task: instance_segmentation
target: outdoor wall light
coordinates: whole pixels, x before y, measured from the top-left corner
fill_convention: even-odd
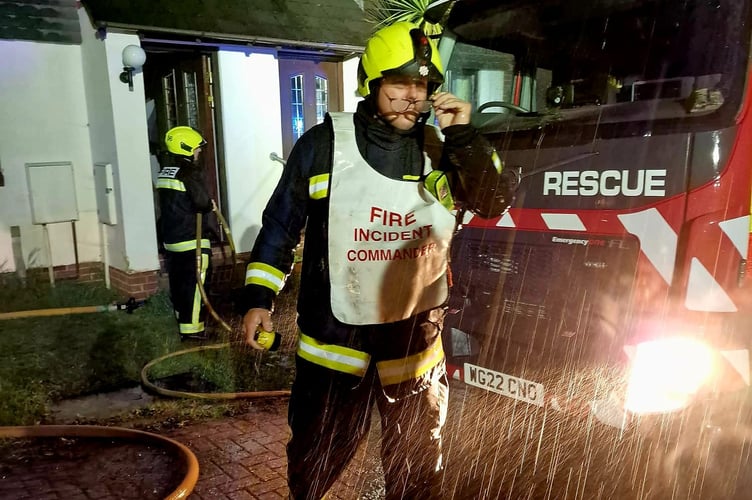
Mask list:
[[[140,46],[136,45],[128,45],[123,50],[122,55],[123,71],[120,75],[120,80],[124,83],[128,83],[129,90],[133,92],[133,72],[141,69],[146,59],[146,54]]]

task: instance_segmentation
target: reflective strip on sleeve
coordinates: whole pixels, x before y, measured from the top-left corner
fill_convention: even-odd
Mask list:
[[[402,176],[403,180],[413,181],[417,181],[421,179],[419,178],[422,176],[416,175],[411,175],[407,174]]]
[[[156,186],[157,188],[166,189],[170,189],[178,191],[186,191],[185,185],[182,181],[175,179],[167,178],[163,178],[161,177],[157,179]]]
[[[267,264],[259,262],[250,262],[247,267],[245,281],[245,285],[253,284],[260,285],[269,288],[277,295],[282,288],[285,281],[285,273]]]
[[[421,376],[440,363],[444,358],[444,354],[441,339],[437,338],[433,345],[423,351],[404,358],[377,362],[376,367],[378,371],[379,377],[383,386],[391,385],[417,378]]]
[[[366,353],[349,348],[320,342],[300,332],[299,333],[299,341],[297,353],[300,357],[312,363],[337,371],[361,377],[365,376],[370,360],[370,355]]]
[[[176,252],[181,252],[188,251],[196,249],[196,240],[190,240],[176,243],[164,243],[164,248],[169,251]],[[201,249],[211,249],[211,244],[208,239],[201,239]]]
[[[314,176],[309,179],[309,197],[312,199],[322,199],[328,196],[329,174],[323,174]]]

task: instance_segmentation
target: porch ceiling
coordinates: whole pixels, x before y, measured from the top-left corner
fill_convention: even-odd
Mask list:
[[[136,30],[147,36],[158,36],[179,39],[183,37],[272,46],[305,50],[314,50],[343,55],[361,51],[366,40],[373,30],[373,25],[365,21],[363,11],[354,0],[112,0],[82,0],[96,26]]]

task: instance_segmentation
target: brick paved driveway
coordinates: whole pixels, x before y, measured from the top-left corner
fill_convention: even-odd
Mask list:
[[[177,440],[189,447],[198,458],[200,469],[199,479],[189,500],[249,499],[270,500],[287,499],[285,444],[290,436],[286,418],[287,398],[260,401],[246,413],[229,418],[192,425],[166,432],[166,436]],[[373,426],[371,437],[346,472],[327,497],[332,500],[378,499],[384,496],[379,492],[383,484],[377,459],[378,441],[378,426]]]

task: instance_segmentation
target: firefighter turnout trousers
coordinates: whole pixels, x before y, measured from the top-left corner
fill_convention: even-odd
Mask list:
[[[170,296],[179,326],[179,334],[184,335],[202,335],[205,330],[205,321],[206,312],[197,282],[196,268],[197,268],[195,245],[194,250],[178,252],[167,251],[167,268],[169,275]],[[211,280],[211,270],[210,261],[211,249],[202,244],[201,270],[201,282],[205,287],[206,294],[208,291],[206,285]]]
[[[431,370],[430,383],[424,390],[395,399],[386,396],[375,363],[370,363],[363,377],[337,371],[315,364],[296,356],[296,375],[289,404],[288,421],[292,434],[287,446],[288,468],[288,481],[291,497],[296,500],[319,500],[324,496],[354,456],[361,442],[368,436],[374,403],[378,406],[382,429],[381,457],[385,478],[386,500],[407,499],[439,499],[442,472],[441,431],[445,421],[448,401],[448,383],[443,360]]]

